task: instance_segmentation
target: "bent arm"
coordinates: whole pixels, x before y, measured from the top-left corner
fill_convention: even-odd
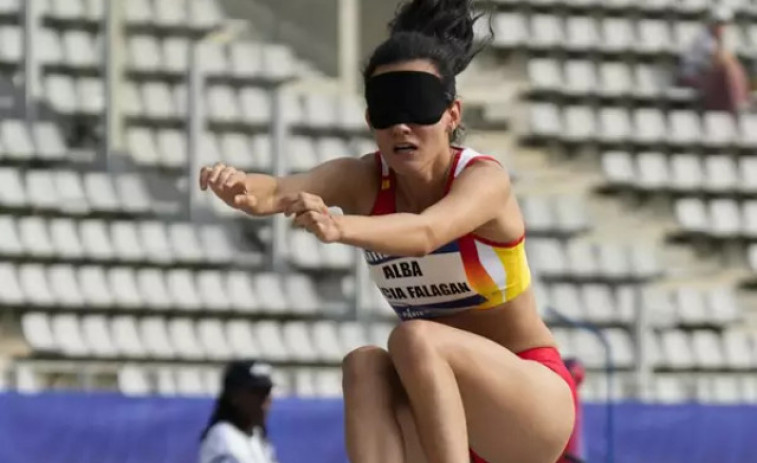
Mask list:
[[[341,242],[385,254],[417,257],[426,255],[454,240],[473,232],[496,218],[510,197],[511,191],[509,177],[501,167],[489,162],[483,162],[471,166],[456,179],[450,192],[441,200],[419,214],[405,213],[398,213],[379,216],[361,216],[347,215],[336,218],[342,233]]]

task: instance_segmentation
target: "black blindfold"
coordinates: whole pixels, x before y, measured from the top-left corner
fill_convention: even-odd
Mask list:
[[[430,73],[413,71],[400,71],[387,73],[370,78],[367,84],[365,94],[368,107],[368,115],[372,127],[378,129],[385,129],[398,124],[432,125],[439,122],[452,101],[441,80],[436,76]]]

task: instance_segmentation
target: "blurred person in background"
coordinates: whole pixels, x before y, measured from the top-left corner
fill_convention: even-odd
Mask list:
[[[225,370],[222,383],[222,391],[217,399],[213,413],[201,437],[199,463],[276,463],[275,451],[267,436],[266,421],[271,402],[271,393],[273,385],[270,365],[255,361],[236,361],[229,364]]]
[[[585,446],[582,423],[582,415],[580,406],[576,409],[576,423],[565,454],[560,463],[580,463],[584,462],[586,457],[585,450]],[[576,389],[580,392],[580,388],[584,380],[586,372],[585,367],[581,361],[575,358],[566,358],[564,362],[576,385]],[[580,395],[577,393],[578,401],[580,405]]]
[[[352,463],[444,463],[483,462],[554,463],[561,459],[573,430],[576,406],[573,381],[557,349],[555,339],[537,310],[526,253],[524,221],[507,170],[495,159],[458,144],[462,119],[462,103],[456,91],[456,79],[481,49],[474,39],[474,23],[482,16],[474,13],[474,0],[414,0],[403,3],[389,27],[391,36],[374,51],[363,73],[368,123],[379,149],[359,157],[346,157],[326,162],[304,173],[281,177],[241,172],[223,164],[202,168],[199,188],[212,191],[228,205],[256,217],[284,213],[323,243],[340,243],[362,248],[373,280],[402,321],[388,338],[388,349],[368,345],[351,351],[342,362],[347,453]],[[345,214],[332,214],[330,207],[339,207]]]
[[[732,11],[726,7],[719,7],[711,10],[706,27],[697,35],[692,43],[682,56],[679,73],[679,83],[697,90],[704,109],[714,111],[728,111],[735,115],[740,111],[748,108],[750,100],[749,81],[746,71],[733,52],[728,49],[725,39],[725,31],[732,18]]]

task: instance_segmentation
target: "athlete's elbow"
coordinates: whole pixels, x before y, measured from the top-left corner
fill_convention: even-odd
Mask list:
[[[420,231],[413,250],[413,257],[418,257],[416,258],[424,257],[432,253],[437,247],[438,234],[435,230],[435,227],[427,220],[423,220],[421,224]]]

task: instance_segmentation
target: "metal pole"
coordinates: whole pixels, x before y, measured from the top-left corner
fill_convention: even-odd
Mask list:
[[[34,122],[35,116],[34,104],[36,99],[39,94],[39,64],[37,59],[36,48],[33,43],[34,37],[38,36],[37,31],[38,22],[37,17],[36,0],[28,0],[22,3],[23,7],[23,50],[24,60],[23,64],[24,68],[23,103],[22,101],[24,116],[28,125]]]
[[[286,175],[288,171],[286,147],[287,129],[283,108],[283,85],[276,85],[270,90],[270,95],[272,106],[272,151],[274,159],[273,166],[273,175],[277,177],[281,177]],[[271,262],[272,266],[275,271],[283,271],[286,266],[286,255],[287,238],[286,234],[287,224],[286,218],[282,214],[278,214],[273,217],[273,234],[271,254]]]
[[[359,67],[359,45],[360,41],[359,24],[359,6],[357,0],[338,0],[338,9],[339,21],[338,26],[339,48],[339,71],[342,87],[346,93],[354,93],[358,91],[357,85],[358,85],[357,75]]]
[[[112,169],[111,158],[113,151],[122,150],[124,146],[123,139],[123,123],[120,100],[120,91],[123,74],[123,64],[122,60],[123,44],[122,17],[121,12],[122,2],[118,0],[111,0],[106,2],[105,17],[103,18],[106,41],[106,46],[103,47],[103,58],[105,75],[104,86],[105,100],[104,117],[106,130],[103,150],[104,162],[108,170]]]
[[[201,143],[204,136],[204,101],[203,97],[205,82],[205,77],[201,60],[201,48],[204,44],[203,40],[191,44],[189,48],[188,90],[187,101],[188,106],[187,125],[187,144],[188,154],[187,173],[189,193],[188,197],[189,201],[187,208],[188,217],[195,218],[200,192],[195,183],[200,167],[200,155]]]

